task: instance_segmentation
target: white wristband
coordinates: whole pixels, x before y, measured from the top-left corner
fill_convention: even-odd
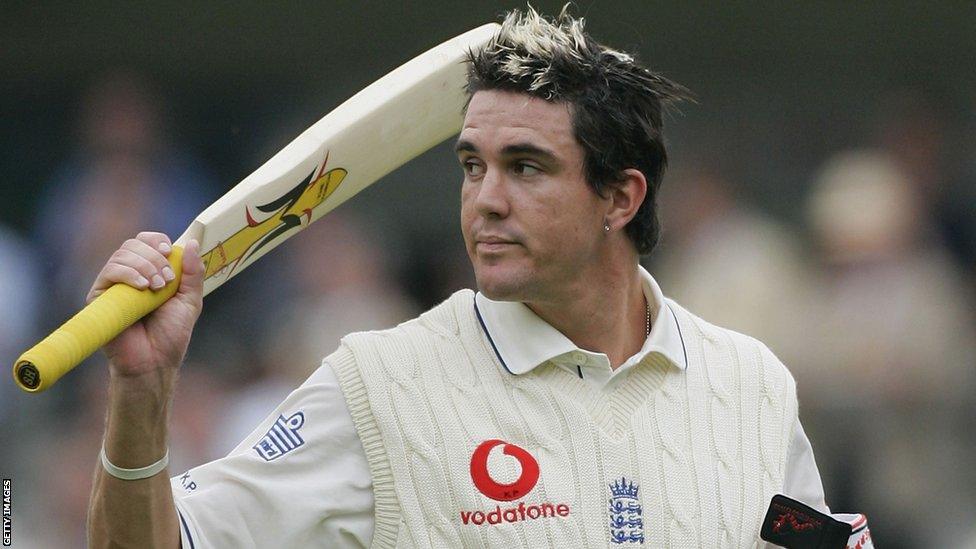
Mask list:
[[[153,476],[165,469],[168,464],[169,458],[169,451],[168,449],[163,457],[158,461],[148,466],[135,469],[120,468],[110,462],[107,457],[103,446],[100,452],[100,460],[105,471],[112,476],[126,481],[145,479]]]

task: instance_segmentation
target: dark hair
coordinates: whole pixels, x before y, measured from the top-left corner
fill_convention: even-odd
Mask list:
[[[585,151],[584,165],[587,179],[594,191],[603,196],[610,185],[620,181],[623,169],[634,168],[644,173],[648,184],[647,196],[626,230],[641,256],[650,253],[658,242],[660,230],[656,209],[656,195],[668,160],[663,135],[663,110],[667,104],[690,98],[690,92],[683,87],[637,64],[633,56],[599,44],[583,31],[584,20],[570,17],[565,10],[555,20],[547,20],[530,7],[525,12],[515,11],[508,13],[496,35],[482,48],[468,53],[469,71],[466,89],[470,97],[478,91],[496,89],[522,92],[552,102],[566,102],[572,105],[574,136]]]

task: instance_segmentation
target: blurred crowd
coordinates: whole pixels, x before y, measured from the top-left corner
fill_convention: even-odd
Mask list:
[[[803,185],[802,214],[786,220],[765,211],[716,151],[679,151],[662,190],[663,242],[646,263],[668,295],[711,322],[755,336],[769,345],[791,370],[798,381],[801,419],[813,445],[833,511],[867,513],[879,547],[976,547],[976,429],[976,359],[976,176],[971,158],[953,153],[953,121],[914,89],[879,98],[877,120],[857,147],[830,153],[813,173],[798,173],[783,185]],[[339,209],[208,298],[181,379],[172,418],[172,474],[226,454],[351,331],[389,327],[411,317],[473,281],[460,247],[392,254],[383,234],[351,210]],[[136,74],[118,73],[92,84],[83,99],[75,149],[43,188],[35,223],[28,232],[0,224],[0,355],[6,363],[81,306],[97,270],[122,241],[147,228],[178,236],[198,212],[225,190],[193,155],[171,139],[161,112],[164,100]],[[0,383],[0,461],[4,475],[14,478],[17,547],[74,547],[82,545],[88,495],[103,426],[106,371],[103,357],[95,356],[42,398],[22,395],[8,382]]]

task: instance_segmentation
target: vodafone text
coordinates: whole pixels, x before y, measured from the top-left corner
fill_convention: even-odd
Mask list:
[[[518,506],[502,509],[499,505],[493,510],[485,512],[481,511],[460,511],[461,522],[466,525],[470,523],[477,525],[488,524],[511,523],[542,518],[565,517],[570,514],[569,506],[565,504],[544,503],[537,505],[527,505],[523,502],[519,502]]]

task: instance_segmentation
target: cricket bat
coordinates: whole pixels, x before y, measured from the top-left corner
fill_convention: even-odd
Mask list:
[[[465,100],[466,52],[478,48],[495,34],[499,25],[492,23],[477,28],[446,42],[413,59],[371,84],[321,119],[201,213],[176,242],[168,259],[177,277],[160,290],[138,290],[123,284],[114,285],[46,338],[18,358],[12,370],[17,384],[27,392],[41,392],[102,346],[175,294],[180,282],[182,247],[191,239],[198,240],[205,268],[204,295],[208,294],[282,242],[385,175],[460,131]]]

